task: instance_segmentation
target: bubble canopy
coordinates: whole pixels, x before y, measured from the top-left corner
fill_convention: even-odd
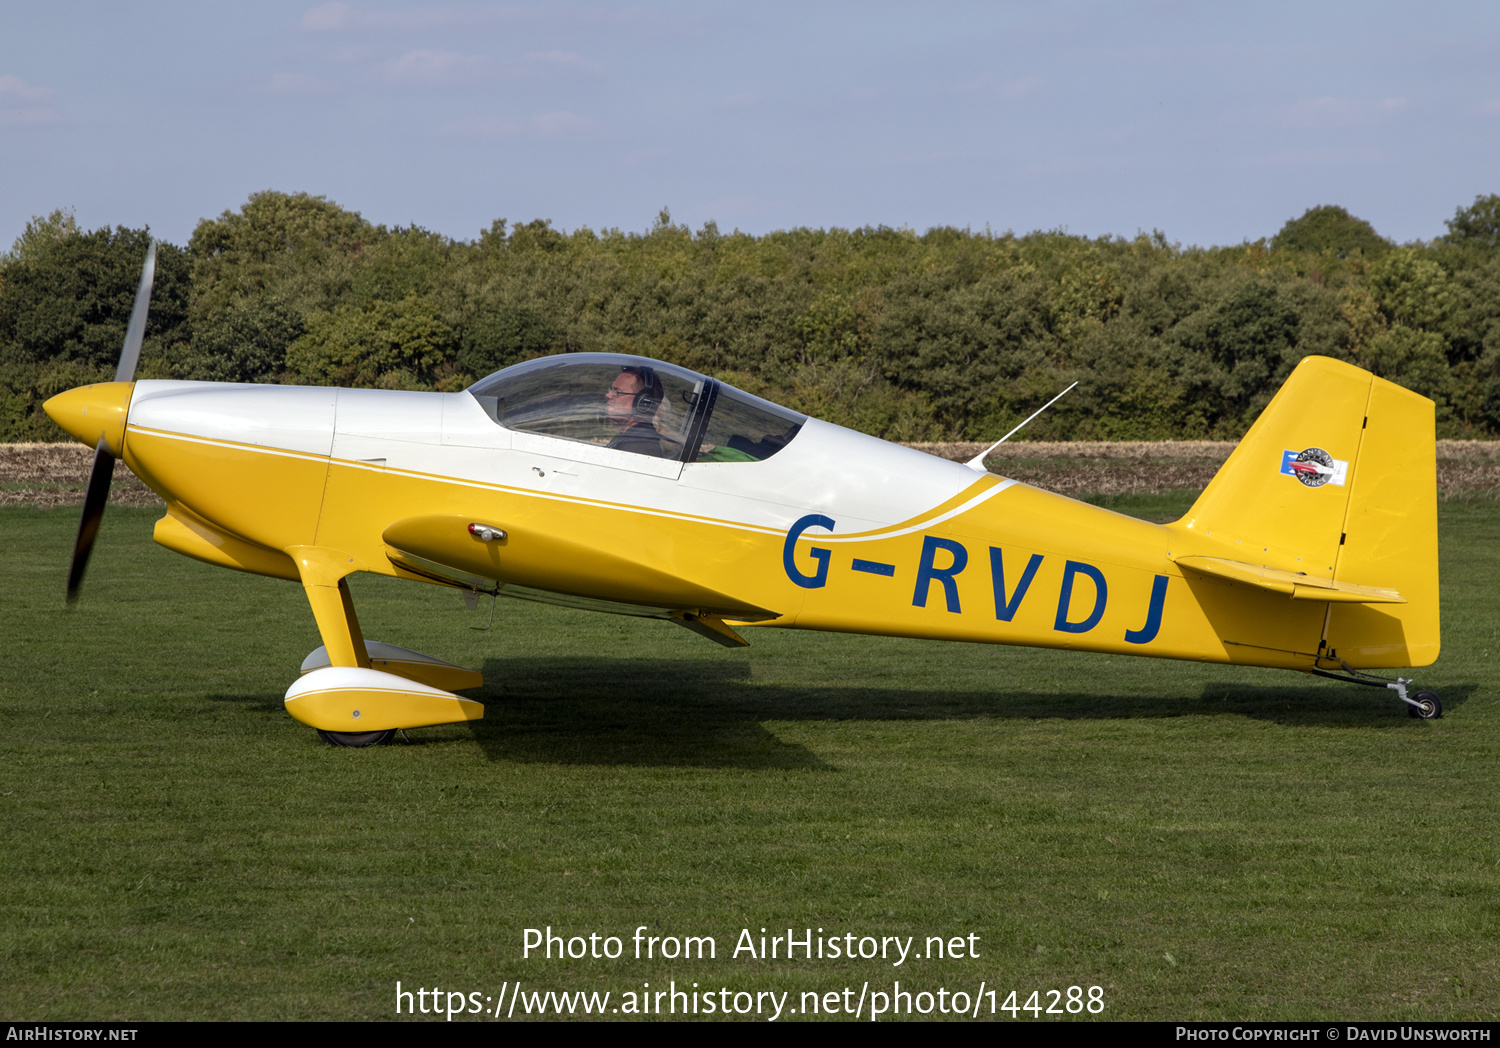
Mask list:
[[[468,389],[495,422],[505,428],[682,462],[746,463],[768,459],[788,444],[806,421],[807,417],[688,369],[642,357],[602,353],[576,353],[548,357],[517,364],[478,381]]]

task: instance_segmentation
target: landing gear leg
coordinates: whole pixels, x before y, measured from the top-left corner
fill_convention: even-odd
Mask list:
[[[345,577],[359,565],[342,551],[306,546],[286,549],[296,561],[324,646],[304,661],[303,674],[286,692],[285,703],[291,717],[319,731],[321,738],[330,745],[361,748],[387,743],[401,729],[481,719],[484,705],[452,693],[448,687],[475,688],[483,683],[479,673],[390,645],[377,644],[382,668],[372,666],[370,645],[363,638]]]
[[[1403,678],[1398,678],[1395,682],[1386,683],[1386,687],[1396,692],[1401,701],[1407,705],[1407,712],[1410,717],[1420,719],[1435,719],[1441,717],[1442,713],[1441,703],[1436,693],[1429,691],[1419,691],[1413,696],[1408,695],[1407,688],[1413,681]]]
[[[1412,695],[1408,695],[1408,688],[1414,681],[1402,677],[1392,681],[1355,670],[1340,662],[1346,674],[1338,674],[1316,669],[1307,671],[1316,675],[1344,682],[1384,688],[1394,691],[1399,699],[1405,704],[1410,717],[1420,719],[1436,719],[1442,716],[1442,705],[1437,694],[1430,691],[1419,691]]]

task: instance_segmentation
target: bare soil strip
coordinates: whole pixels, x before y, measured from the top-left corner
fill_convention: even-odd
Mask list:
[[[94,457],[92,449],[73,443],[27,444],[0,444],[0,506],[20,504],[43,507],[82,505]],[[162,500],[131,473],[122,462],[116,462],[109,500],[109,504],[144,507],[163,506]]]
[[[1177,490],[1201,490],[1236,446],[1233,442],[1185,441],[1177,442],[1016,442],[1000,446],[985,459],[990,470],[1032,485],[1070,495],[1156,494]],[[79,444],[0,444],[0,505],[60,506],[81,505],[92,465],[93,451]],[[1500,499],[1500,442],[1438,441],[1438,486],[1441,497]],[[161,500],[120,463],[116,464],[110,504],[145,507],[162,506]],[[957,461],[965,461],[985,448],[981,442],[911,444],[918,450]]]
[[[1083,495],[1157,494],[1177,490],[1202,490],[1236,446],[1235,442],[1193,441],[1167,442],[1039,442],[1004,443],[985,459],[988,469],[1025,483],[1072,496]],[[1500,441],[1437,441],[1437,478],[1440,497],[1500,499]],[[916,449],[957,461],[967,461],[986,447],[983,443],[912,444]]]

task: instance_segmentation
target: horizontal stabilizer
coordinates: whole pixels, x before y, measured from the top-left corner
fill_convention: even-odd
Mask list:
[[[1215,557],[1187,556],[1174,559],[1181,568],[1301,599],[1327,602],[1373,604],[1403,604],[1407,601],[1394,589],[1366,586],[1320,578],[1286,570]]]

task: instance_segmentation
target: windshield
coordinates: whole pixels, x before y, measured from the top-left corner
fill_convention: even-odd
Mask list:
[[[731,462],[760,461],[771,457],[794,438],[806,417],[729,386],[718,384],[716,397],[693,460],[701,462]]]
[[[495,421],[507,428],[651,456],[691,462],[749,462],[767,459],[787,444],[806,420],[803,416],[681,367],[644,358],[615,354],[582,353],[554,356],[518,364],[475,383],[469,390]]]

